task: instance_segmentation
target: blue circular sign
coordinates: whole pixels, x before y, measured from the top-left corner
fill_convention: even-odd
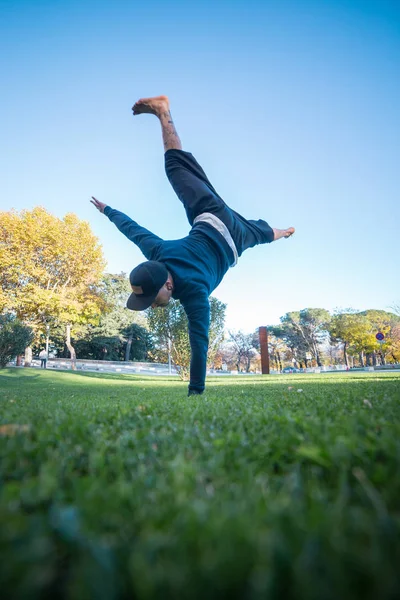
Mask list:
[[[376,337],[377,340],[380,341],[384,340],[385,336],[382,332],[378,332],[375,337]]]

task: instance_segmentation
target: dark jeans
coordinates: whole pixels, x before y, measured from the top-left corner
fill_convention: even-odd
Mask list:
[[[46,368],[46,365],[47,359],[41,359],[41,368]]]
[[[261,244],[272,242],[274,238],[273,229],[263,220],[248,220],[227,206],[211,184],[202,168],[191,153],[180,150],[171,149],[165,153],[165,168],[167,176],[176,194],[183,204],[190,224],[192,225],[195,218],[201,213],[208,212],[218,217],[227,227],[235,243],[239,256],[248,248]]]

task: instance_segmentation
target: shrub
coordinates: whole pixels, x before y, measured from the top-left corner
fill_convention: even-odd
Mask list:
[[[11,359],[25,351],[25,348],[29,346],[33,339],[33,333],[30,327],[26,326],[18,319],[9,313],[0,315],[0,368],[4,368]]]

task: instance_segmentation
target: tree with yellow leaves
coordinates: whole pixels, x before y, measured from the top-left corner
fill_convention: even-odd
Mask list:
[[[46,325],[54,323],[63,324],[67,332],[67,342],[74,365],[75,353],[70,341],[69,334],[72,326],[76,334],[80,326],[89,322],[96,322],[104,303],[98,288],[105,265],[101,247],[87,222],[79,220],[77,216],[71,213],[60,219],[52,215],[41,207],[36,207],[32,210],[0,212],[0,312],[11,311],[21,320],[32,328],[37,338],[46,331]]]
[[[391,362],[396,361],[400,351],[398,340],[398,335],[400,319],[395,314],[381,310],[368,310],[361,312],[350,309],[346,309],[336,313],[333,317],[329,326],[331,341],[342,343],[345,362],[349,366],[348,354],[352,356],[358,355],[362,366],[364,366],[366,358],[368,363],[376,364],[379,356],[381,363],[385,364],[387,359]],[[381,346],[375,337],[378,332],[384,333],[385,341]]]

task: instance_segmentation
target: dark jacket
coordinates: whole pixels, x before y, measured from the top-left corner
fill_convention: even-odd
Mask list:
[[[210,311],[208,298],[212,291],[218,286],[233,260],[233,253],[223,236],[213,227],[206,223],[198,223],[191,230],[188,236],[177,240],[164,240],[139,225],[125,214],[106,206],[104,213],[126,237],[137,245],[147,259],[163,262],[171,274],[174,282],[173,298],[180,300],[188,317],[189,334],[191,349],[190,378],[189,392],[203,392],[205,385]]]

